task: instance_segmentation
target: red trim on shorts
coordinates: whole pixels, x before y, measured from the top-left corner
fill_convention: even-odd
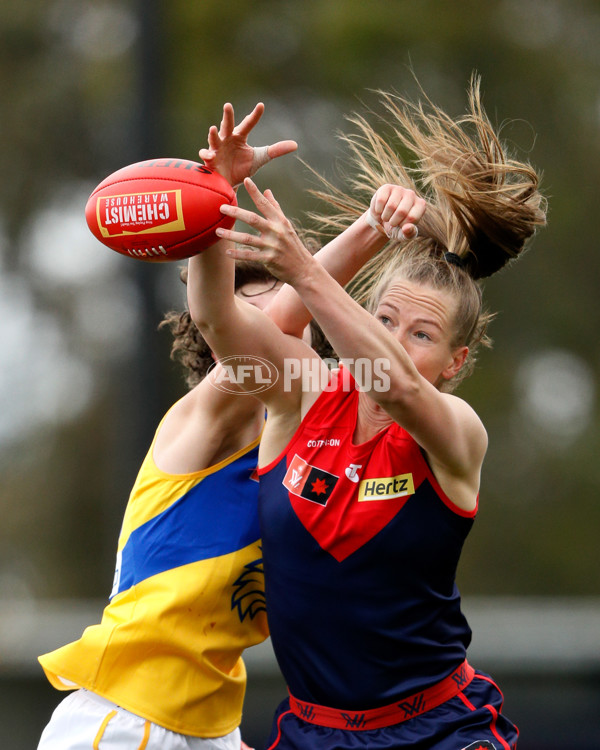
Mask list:
[[[361,730],[377,729],[394,725],[412,718],[436,707],[459,694],[473,679],[475,671],[465,660],[460,666],[444,679],[429,688],[389,705],[367,710],[347,710],[330,708],[298,700],[290,694],[290,710],[299,718],[309,723],[331,728],[357,731]]]
[[[497,689],[501,696],[502,700],[502,705],[504,701],[504,697],[502,692],[498,686],[492,678],[483,674],[476,674],[477,678],[487,682]]]
[[[458,696],[466,706],[469,710],[473,711],[477,710],[475,706],[467,699],[465,695],[461,692]]]
[[[510,746],[507,743],[500,735],[497,730],[496,725],[498,716],[498,712],[493,706],[489,705],[485,705],[484,708],[488,709],[492,715],[492,721],[490,724],[490,729],[493,734],[496,738],[501,744],[504,750],[511,750]]]
[[[503,750],[511,750],[511,748],[505,740],[499,734],[496,727],[498,716],[496,708],[491,705],[487,704],[482,707],[486,709],[492,714],[492,719],[490,723],[490,730],[494,736],[501,743]],[[474,712],[476,708],[461,692],[459,696],[467,707]],[[475,678],[488,682],[499,690],[496,684],[493,680],[486,676],[477,674]],[[502,695],[501,691],[498,692]]]
[[[290,710],[289,710],[282,713],[279,717],[277,723],[278,734],[275,740],[266,750],[273,750],[278,744],[281,738],[281,722],[284,716],[294,713]]]

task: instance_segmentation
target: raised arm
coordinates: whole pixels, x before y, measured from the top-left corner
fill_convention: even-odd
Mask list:
[[[409,189],[389,184],[381,187],[375,194],[368,210],[341,234],[318,251],[314,257],[337,283],[343,286],[350,282],[362,267],[392,239],[410,239],[418,234],[417,225],[426,210],[426,202]],[[283,331],[298,336],[313,317],[292,285],[285,285],[267,308],[267,312]],[[266,190],[263,200],[257,195],[259,209],[266,207],[266,201],[276,202],[271,192]],[[292,228],[287,219],[282,228],[283,234]],[[227,206],[222,206],[223,213],[227,213]]]
[[[233,383],[222,383],[223,368],[216,366],[191,390],[170,409],[162,422],[156,438],[153,455],[158,467],[170,473],[188,473],[201,470],[229,456],[234,451],[256,439],[264,425],[264,411],[253,397],[240,394]],[[298,147],[294,141],[281,141],[268,146],[255,149],[247,144],[248,135],[259,121],[265,107],[260,103],[236,127],[232,105],[225,104],[220,128],[212,127],[209,132],[207,149],[201,149],[200,155],[208,166],[218,171],[235,185],[268,161],[293,151]],[[211,293],[223,285],[229,295],[233,282],[231,261],[220,254],[226,263],[222,266],[218,262],[219,250],[215,248],[213,259],[209,250],[204,261],[192,262],[192,278],[188,287],[192,310],[196,311],[206,304],[212,307],[215,315],[214,302],[228,300],[227,294],[215,300]],[[200,272],[203,262],[212,282],[202,285],[197,295],[194,291],[196,281],[204,278]],[[199,273],[194,273],[197,264]]]
[[[314,359],[319,367],[326,368],[315,352],[300,339],[283,333],[271,319],[260,309],[243,301],[234,294],[234,262],[228,254],[233,252],[233,246],[226,241],[220,242],[188,261],[188,305],[192,319],[220,362],[227,361],[231,368],[244,374],[239,384],[245,390],[256,393],[268,407],[280,412],[303,411],[303,395],[301,379],[285,377],[291,368],[289,362]],[[264,372],[254,367],[260,359],[267,360],[278,375],[276,382],[266,390],[261,389]]]
[[[285,342],[285,336],[265,314],[234,295],[234,261],[224,253],[229,243],[222,240],[188,261],[187,297],[191,317],[218,359],[253,356],[267,359],[283,371],[283,358],[289,349]],[[298,147],[295,141],[286,140],[267,146],[255,148],[248,144],[248,137],[263,116],[264,106],[261,102],[236,126],[233,105],[225,103],[220,128],[211,125],[208,135],[208,148],[199,150],[199,154],[206,164],[224,176],[234,187],[270,160],[292,152]],[[245,384],[251,389],[254,384],[251,369]],[[263,331],[269,331],[269,336],[262,336]],[[277,342],[271,351],[270,342]],[[277,391],[272,389],[270,395]]]
[[[424,213],[426,205],[413,191],[392,185],[385,185],[375,194],[368,210],[347,229],[315,254],[316,258],[336,281],[343,286],[349,282],[370,258],[383,248],[401,228],[403,238],[409,239],[417,234],[416,225]],[[225,103],[220,127],[211,126],[208,135],[208,148],[199,150],[199,155],[207,165],[220,173],[235,187],[256,172],[259,168],[271,160],[293,152],[298,148],[294,140],[279,141],[269,146],[253,147],[248,144],[248,137],[260,120],[264,112],[264,104],[260,103],[236,126],[233,105]],[[300,337],[312,316],[294,289],[289,286],[283,288],[265,310],[284,332]],[[272,198],[270,191],[266,191],[266,195]]]
[[[290,228],[283,241],[278,229],[286,220],[277,202],[269,195],[262,196],[251,180],[245,180],[248,192],[263,215],[248,216],[249,212],[238,208],[230,213],[243,222],[250,218],[252,225],[261,234],[251,235],[223,229],[221,236],[253,246],[254,250],[237,247],[228,251],[233,257],[261,260],[274,275],[292,285],[321,326],[341,359],[346,360],[358,380],[360,376],[353,364],[360,358],[388,363],[389,382],[381,389],[376,378],[361,384],[371,397],[396,421],[408,430],[431,457],[453,475],[460,476],[467,474],[472,479],[472,466],[480,466],[485,450],[485,433],[477,416],[465,402],[451,395],[442,393],[420,373],[404,347],[378,320],[350,298],[306,249]],[[450,370],[460,368],[464,354],[462,350],[448,367],[447,376],[452,376]]]

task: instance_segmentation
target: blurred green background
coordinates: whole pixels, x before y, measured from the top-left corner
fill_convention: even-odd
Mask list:
[[[479,412],[490,434],[479,517],[463,556],[458,583],[466,598],[514,597],[595,603],[600,592],[600,475],[597,383],[600,360],[599,328],[598,197],[600,185],[600,7],[597,0],[257,0],[169,0],[45,0],[0,4],[0,139],[0,425],[0,635],[10,644],[9,616],[43,602],[59,602],[66,619],[77,602],[103,601],[111,587],[116,540],[129,489],[161,415],[184,390],[183,378],[169,358],[169,334],[156,329],[164,313],[185,303],[176,264],[150,265],[116,255],[93,239],[85,224],[84,209],[89,192],[110,172],[131,162],[160,155],[196,159],[210,125],[219,122],[223,103],[231,100],[239,118],[262,100],[267,110],[251,141],[255,145],[291,137],[300,143],[299,156],[330,179],[338,179],[342,151],[335,132],[349,127],[344,116],[375,99],[374,88],[416,95],[413,72],[434,101],[456,116],[464,111],[466,85],[473,69],[482,73],[485,108],[508,142],[543,171],[542,188],[549,200],[549,223],[520,262],[485,284],[488,306],[499,314],[491,329],[495,349],[482,355],[476,373],[459,391]],[[272,188],[289,216],[301,223],[314,202],[307,193],[310,177],[295,157],[286,157],[261,171],[258,185]],[[8,695],[41,695],[41,715],[31,732],[47,720],[47,707],[59,699],[39,678],[34,659],[21,670],[0,650],[0,669]],[[590,677],[598,700],[598,654]],[[262,705],[268,718],[275,704]],[[522,748],[538,747],[525,737]]]

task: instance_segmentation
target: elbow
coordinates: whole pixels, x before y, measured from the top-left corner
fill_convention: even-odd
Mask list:
[[[423,384],[421,378],[416,374],[410,374],[401,378],[395,377],[388,372],[374,377],[372,387],[370,390],[370,396],[377,404],[387,411],[391,408],[395,410],[410,410],[410,406],[418,402],[422,391]]]
[[[222,332],[227,330],[228,326],[220,319],[214,319],[199,311],[190,307],[189,310],[192,321],[204,339],[212,346],[214,346],[214,342],[222,336]]]
[[[189,313],[192,320],[198,329],[202,332],[209,324],[208,316],[201,306],[196,305],[194,300],[188,296],[188,301],[187,299]]]
[[[218,304],[194,305],[192,300],[188,299],[188,307],[191,319],[202,337],[214,351],[220,351],[227,341],[231,340],[235,332],[243,328],[244,320],[233,298],[232,304],[227,304],[223,298]]]
[[[207,332],[214,331],[218,331],[227,328],[232,317],[233,305],[226,304],[226,300],[222,296],[217,300],[206,297],[200,305],[197,298],[189,294],[187,300],[189,313],[192,320],[198,329],[203,335]]]

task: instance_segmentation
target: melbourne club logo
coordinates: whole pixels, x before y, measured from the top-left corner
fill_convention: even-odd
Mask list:
[[[494,744],[486,740],[482,741],[477,741],[466,746],[461,750],[497,750]]]
[[[346,722],[346,727],[350,729],[360,729],[364,727],[366,723],[365,713],[360,714],[356,713],[353,714],[349,713],[341,713],[340,715],[342,719]]]
[[[282,481],[287,490],[293,494],[320,505],[325,506],[339,478],[331,473],[309,464],[299,456],[295,454]]]
[[[422,692],[410,700],[403,701],[398,704],[398,706],[404,713],[406,719],[424,712],[425,711],[426,703]]]
[[[456,684],[458,688],[462,688],[467,681],[468,677],[468,671],[466,666],[463,664],[459,671],[452,674],[452,679]]]

